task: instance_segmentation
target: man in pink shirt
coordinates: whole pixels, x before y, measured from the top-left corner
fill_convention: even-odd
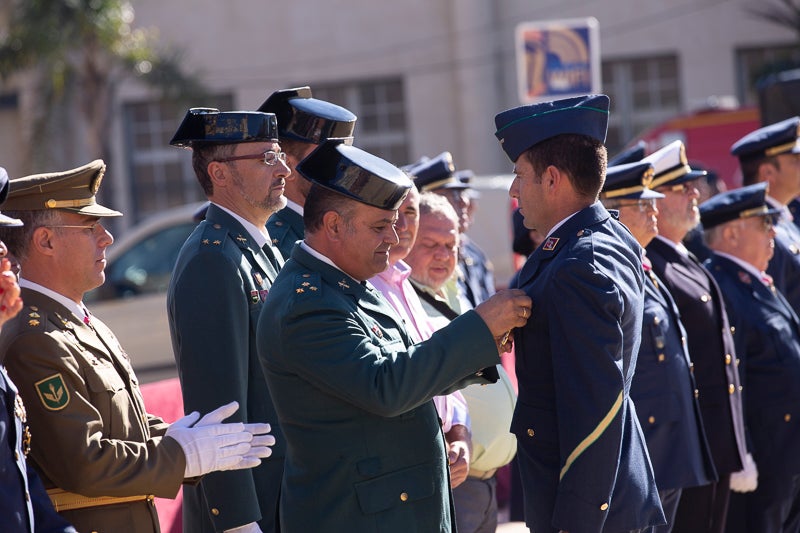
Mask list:
[[[369,280],[383,295],[397,312],[404,323],[408,333],[415,342],[420,342],[429,338],[436,329],[430,322],[415,291],[408,280],[411,270],[403,260],[414,245],[419,225],[419,193],[415,187],[410,190],[398,211],[398,219],[395,227],[400,242],[389,250],[389,268]],[[435,397],[434,402],[440,417],[448,446],[451,485],[454,489],[465,480],[468,474],[470,458],[471,444],[469,424],[470,424],[466,401],[460,392],[457,391],[448,395]]]

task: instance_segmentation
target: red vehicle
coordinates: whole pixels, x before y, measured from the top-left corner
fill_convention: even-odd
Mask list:
[[[647,130],[637,137],[647,144],[646,153],[650,153],[675,140],[682,140],[686,146],[687,156],[692,165],[708,170],[714,170],[729,188],[740,187],[742,178],[737,159],[730,154],[730,147],[743,136],[761,126],[759,109],[754,107],[732,109],[713,109],[698,111],[676,117]]]

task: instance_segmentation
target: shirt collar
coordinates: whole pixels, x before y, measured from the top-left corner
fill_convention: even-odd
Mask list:
[[[72,312],[77,317],[81,320],[89,314],[82,302],[77,303],[63,295],[39,284],[21,277],[19,281],[20,287],[38,292],[56,301]]]
[[[264,245],[272,242],[267,229],[266,226],[260,228],[253,224],[236,213],[225,207],[215,203],[216,206],[230,215],[238,221],[244,228],[250,236],[257,244],[259,248],[263,248]]]
[[[298,214],[302,216],[304,213],[304,208],[295,202],[287,198],[286,197],[287,203],[286,207],[290,209]]]

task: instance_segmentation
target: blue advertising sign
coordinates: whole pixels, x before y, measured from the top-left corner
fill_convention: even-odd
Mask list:
[[[526,104],[545,100],[565,98],[585,94],[601,92],[598,20],[592,17],[583,19],[574,19],[521,23],[516,27],[516,50],[519,96],[521,103]]]

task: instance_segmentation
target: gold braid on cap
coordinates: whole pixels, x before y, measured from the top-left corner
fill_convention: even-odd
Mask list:
[[[643,191],[649,188],[649,186],[653,180],[654,172],[653,168],[649,168],[643,173],[642,180],[642,184],[630,187],[612,190],[604,193],[603,197],[607,199],[617,198],[618,197]]]
[[[796,145],[797,141],[796,139],[793,141],[776,146],[770,147],[765,150],[765,156],[770,157],[784,153],[789,151]]]
[[[60,200],[50,199],[45,202],[45,208],[51,209],[64,208],[84,207],[96,204],[95,203],[95,195],[91,197],[86,199],[68,200]]]
[[[752,217],[762,215],[767,213],[769,209],[765,204],[756,208],[746,210],[739,213],[739,217],[740,219]]]

